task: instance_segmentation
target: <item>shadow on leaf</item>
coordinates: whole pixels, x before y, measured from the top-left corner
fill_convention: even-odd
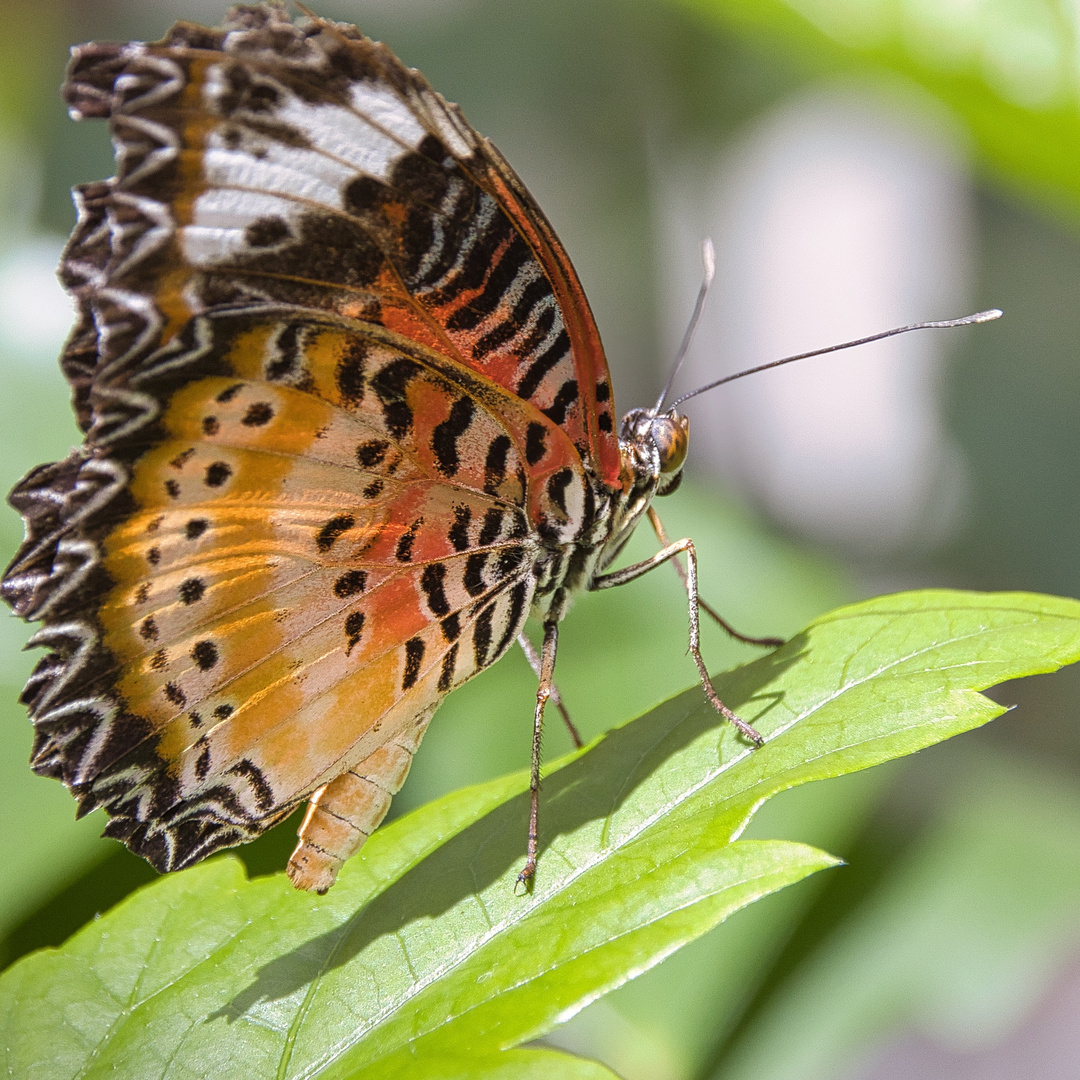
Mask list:
[[[222,1008],[206,1018],[237,1020],[259,1002],[288,998],[336,968],[347,965],[378,937],[396,933],[414,920],[438,918],[469,897],[476,896],[523,862],[529,803],[527,792],[508,800],[446,841],[331,931],[316,936],[263,966],[254,981]],[[541,800],[540,861],[534,893],[520,898],[523,905],[539,906],[552,889],[550,877],[546,883],[544,853],[554,837],[574,832],[589,821],[608,818],[638,786],[694,740],[710,730],[719,730],[718,751],[732,760],[743,755],[748,745],[703,701],[700,688],[693,688],[605,735],[595,746],[546,777]],[[802,633],[778,651],[726,674],[716,686],[728,706],[745,713],[767,738],[770,730],[769,715],[782,698],[782,693],[758,696],[784,671],[803,656],[809,643]],[[746,707],[763,700],[768,703],[756,713]]]

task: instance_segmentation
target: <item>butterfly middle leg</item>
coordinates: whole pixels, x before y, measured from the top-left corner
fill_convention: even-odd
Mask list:
[[[714,709],[726,719],[744,736],[758,746],[764,744],[764,738],[759,732],[725,705],[715,690],[700,651],[699,610],[700,603],[697,586],[697,564],[696,553],[692,539],[686,538],[669,544],[650,558],[615,571],[598,576],[589,585],[590,591],[616,587],[633,581],[668,561],[677,559],[683,553],[687,554],[686,587],[688,596],[689,632],[689,650],[694,660],[707,699]]]

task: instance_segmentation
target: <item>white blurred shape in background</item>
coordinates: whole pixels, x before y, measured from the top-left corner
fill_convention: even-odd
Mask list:
[[[951,133],[891,99],[856,88],[829,87],[786,103],[756,123],[740,142],[729,148],[703,184],[687,182],[688,170],[660,185],[660,219],[669,268],[666,340],[677,341],[696,288],[699,261],[693,254],[705,234],[715,238],[718,257],[717,280],[677,393],[736,370],[915,321],[967,314],[971,256],[971,199],[966,171]],[[693,462],[751,493],[778,520],[799,533],[873,557],[932,546],[951,533],[962,517],[966,490],[964,465],[942,424],[939,394],[942,357],[957,342],[944,332],[924,331],[843,353],[809,360],[711,392],[688,405],[693,427]]]
[[[40,236],[20,243],[0,255],[0,349],[7,360],[34,364],[46,360],[52,365],[73,324],[75,312],[72,301],[59,282],[56,272],[64,242],[58,238]]]

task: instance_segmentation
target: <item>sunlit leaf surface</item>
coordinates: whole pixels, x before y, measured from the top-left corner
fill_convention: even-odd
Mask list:
[[[806,845],[736,838],[761,801],[794,784],[849,772],[901,755],[984,723],[1004,709],[975,691],[1007,679],[1052,669],[1080,658],[1080,602],[1032,595],[929,591],[886,597],[839,610],[816,621],[777,653],[735,671],[721,681],[722,692],[769,740],[761,750],[750,750],[705,707],[696,688],[612,732],[550,774],[545,785],[541,866],[532,895],[515,896],[527,805],[520,775],[451,794],[378,833],[325,899],[293,893],[282,875],[248,882],[236,860],[225,857],[150,885],[56,950],[38,953],[13,966],[0,980],[4,1069],[19,1077],[241,1075],[256,1077],[397,1077],[422,1067],[452,1077],[461,1053],[492,1055],[538,1037],[608,990],[630,979],[750,901],[835,861]]]

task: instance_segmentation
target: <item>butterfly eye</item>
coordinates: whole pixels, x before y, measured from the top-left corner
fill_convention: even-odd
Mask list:
[[[689,426],[688,418],[673,413],[655,419],[652,424],[651,434],[659,455],[661,475],[669,476],[680,471],[687,457]]]

